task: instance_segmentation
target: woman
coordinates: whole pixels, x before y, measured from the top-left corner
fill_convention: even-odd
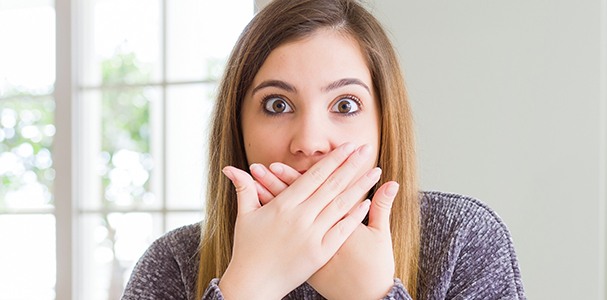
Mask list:
[[[242,34],[231,55],[219,91],[211,136],[210,166],[205,223],[176,230],[157,240],[140,260],[125,291],[124,298],[201,299],[376,299],[380,298],[401,299],[524,299],[517,261],[508,231],[492,211],[474,199],[442,193],[419,193],[417,189],[412,120],[402,76],[392,45],[377,20],[354,0],[274,0],[255,17]]]

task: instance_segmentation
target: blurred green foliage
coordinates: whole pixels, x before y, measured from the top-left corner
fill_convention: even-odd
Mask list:
[[[24,201],[23,206],[29,207],[34,206],[44,206],[53,202],[52,193],[52,185],[55,175],[52,165],[51,150],[52,143],[55,132],[54,121],[54,100],[50,97],[33,97],[23,92],[8,99],[0,100],[0,210],[10,206],[19,206],[18,201]]]
[[[135,85],[131,86],[123,85],[132,82],[149,82],[151,75],[149,68],[141,65],[134,53],[118,51],[116,55],[102,62],[102,84],[109,88],[102,90],[102,159],[102,177],[104,192],[102,199],[104,208],[108,208],[114,205],[137,205],[150,198],[149,187],[149,178],[154,163],[150,153],[150,116],[151,106],[150,97],[151,89]]]
[[[120,205],[134,205],[150,198],[149,187],[149,176],[154,163],[150,154],[150,89],[135,85],[117,87],[113,86],[130,82],[149,82],[151,72],[139,63],[134,53],[118,51],[114,56],[102,62],[102,84],[109,88],[101,90],[101,153],[99,169],[103,185],[102,206],[106,209],[119,202]],[[55,132],[54,121],[54,102],[52,96],[35,97],[25,91],[12,91],[10,99],[0,99],[0,208],[38,208],[53,204],[52,190],[55,174],[52,164],[51,150]]]

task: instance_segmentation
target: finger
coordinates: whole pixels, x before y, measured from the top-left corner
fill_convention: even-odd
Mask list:
[[[370,200],[365,200],[354,210],[347,216],[332,227],[325,235],[322,242],[323,248],[324,246],[328,253],[334,254],[361,223],[369,210],[370,204]]]
[[[258,197],[261,204],[261,205],[265,205],[271,201],[274,197],[275,196],[271,193],[262,185],[259,182],[255,181],[255,184],[257,192]]]
[[[255,163],[250,166],[251,173],[258,183],[262,185],[268,192],[272,194],[272,198],[277,195],[289,186],[279,179],[274,173],[269,171],[265,166],[261,164]],[[268,201],[272,199],[263,199]]]
[[[301,173],[288,165],[278,162],[270,164],[269,169],[282,181],[288,185],[291,185],[296,180],[301,177]]]
[[[272,172],[275,175],[283,182],[289,185],[293,184],[301,175],[298,171],[287,165],[279,162],[274,163],[270,164],[269,168]]]
[[[335,149],[313,166],[288,188],[283,191],[272,203],[278,202],[278,205],[282,205],[295,206],[300,204],[309,198],[333,173],[353,152],[356,147],[350,143],[345,143],[345,144]],[[335,193],[331,199],[336,195]]]
[[[399,184],[393,181],[391,181],[381,186],[375,194],[372,201],[371,206],[369,213],[369,219],[368,226],[374,228],[378,229],[382,231],[386,230],[389,231],[390,229],[390,214],[393,202],[396,195],[399,189]]]
[[[326,231],[333,226],[352,210],[366,195],[373,186],[379,181],[381,174],[381,168],[375,168],[370,170],[353,184],[352,187],[340,194],[328,205],[324,209],[317,218],[317,221]]]
[[[257,192],[254,181],[249,174],[241,170],[231,166],[226,166],[222,171],[232,182],[236,189],[238,204],[238,214],[245,214],[249,212],[253,211],[261,206],[259,200],[257,196]]]
[[[352,154],[348,158],[318,189],[310,199],[304,204],[308,207],[310,215],[316,216],[336,197],[360,178],[364,176],[360,171],[364,171],[360,168],[372,157],[371,149],[368,145],[364,145]],[[293,185],[297,184],[301,181],[297,180]],[[303,175],[303,176],[307,176],[307,172]]]

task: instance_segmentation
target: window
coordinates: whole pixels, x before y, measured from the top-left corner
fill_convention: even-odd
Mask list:
[[[169,230],[201,220],[205,184],[208,117],[212,109],[218,77],[237,37],[253,15],[254,0],[213,1],[209,0],[14,0],[0,2],[0,28],[3,38],[0,56],[0,245],[14,245],[0,250],[1,281],[0,299],[118,299],[136,261],[153,240]]]
[[[51,149],[55,134],[53,84],[55,80],[55,33],[54,29],[55,15],[52,1],[4,1],[0,2],[0,87],[0,246],[0,281],[2,285],[0,299],[50,299],[54,296],[55,274],[55,223],[53,191],[54,170],[51,157]]]

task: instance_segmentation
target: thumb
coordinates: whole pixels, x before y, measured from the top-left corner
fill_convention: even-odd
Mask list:
[[[235,188],[236,189],[238,206],[238,214],[244,214],[253,211],[261,206],[258,197],[256,188],[255,183],[252,177],[247,173],[237,168],[230,166],[226,166],[222,171],[231,181]]]
[[[369,219],[368,226],[382,231],[386,230],[389,231],[390,229],[390,214],[393,202],[399,188],[399,184],[393,181],[383,184],[375,194],[371,203],[369,214]]]

